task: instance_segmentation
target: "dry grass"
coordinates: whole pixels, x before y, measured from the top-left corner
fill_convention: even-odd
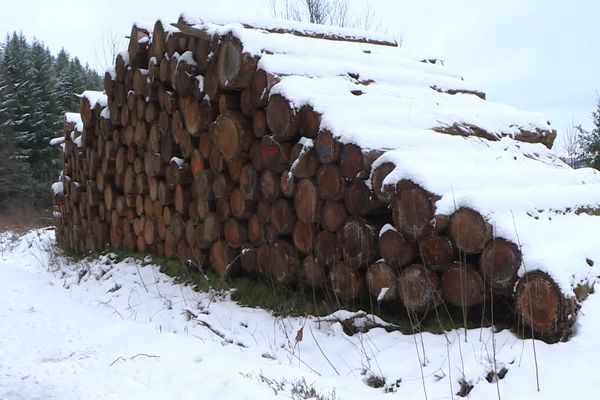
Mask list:
[[[34,207],[17,207],[8,209],[0,210],[0,232],[12,231],[19,234],[25,233],[32,229],[48,226],[53,224],[50,212],[46,210],[33,208]]]

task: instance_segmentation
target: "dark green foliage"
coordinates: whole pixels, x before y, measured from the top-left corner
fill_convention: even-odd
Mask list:
[[[582,132],[582,138],[581,138],[583,150],[586,155],[591,158],[591,165],[593,168],[600,169],[600,96],[597,100],[596,109],[592,112],[593,126],[591,131]]]
[[[100,77],[87,66],[83,67],[77,58],[71,60],[63,49],[56,58],[43,43],[35,40],[30,45],[23,34],[12,33],[0,46],[0,141],[2,145],[0,161],[0,171],[4,171],[0,183],[0,207],[25,201],[36,206],[46,206],[50,204],[49,186],[59,176],[60,166],[57,150],[49,146],[49,141],[62,133],[62,115],[68,111],[77,111],[79,104],[79,99],[76,94],[86,89],[100,89],[101,85]]]

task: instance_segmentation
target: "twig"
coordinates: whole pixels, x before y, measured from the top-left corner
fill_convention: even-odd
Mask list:
[[[535,342],[533,323],[531,325],[532,345],[534,357],[535,370],[537,391],[540,392],[539,372]],[[512,218],[518,245],[520,251],[522,248],[519,235],[516,227],[516,223],[514,215],[511,209],[511,214]],[[528,291],[529,301],[530,315],[533,316],[533,308],[532,310],[533,303],[531,300],[531,291]],[[525,272],[525,278],[528,284],[528,279],[527,268],[525,263],[523,260],[523,265]]]
[[[138,357],[142,356],[150,358],[160,358],[160,356],[156,355],[151,355],[144,353],[139,353],[135,355],[126,359],[122,356],[117,357],[109,366],[110,367],[112,367],[117,361],[121,360],[123,361],[132,360]]]
[[[330,360],[326,355],[322,349],[313,332],[312,327],[309,326],[310,332],[313,339],[319,350],[323,356],[338,376],[340,375],[338,371]]]

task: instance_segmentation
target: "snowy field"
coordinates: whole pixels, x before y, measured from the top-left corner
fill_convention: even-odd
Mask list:
[[[93,261],[71,262],[59,255],[54,247],[54,232],[49,229],[33,231],[20,238],[4,233],[0,240],[0,400],[65,399],[305,399],[456,399],[462,382],[474,386],[467,396],[472,399],[594,399],[598,390],[597,378],[600,374],[600,297],[591,295],[580,310],[575,335],[569,342],[550,345],[537,341],[519,339],[508,331],[494,332],[490,329],[458,330],[440,334],[405,335],[376,328],[366,333],[347,336],[337,320],[353,316],[347,312],[320,318],[280,318],[262,310],[241,307],[220,293],[198,293],[160,273],[156,266],[131,259],[116,263],[108,255]],[[384,387],[374,388],[366,383],[381,383]]]

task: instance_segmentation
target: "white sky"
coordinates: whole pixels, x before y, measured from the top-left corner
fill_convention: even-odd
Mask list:
[[[373,0],[372,5],[383,26],[402,37],[405,48],[443,58],[448,66],[488,93],[489,100],[505,103],[523,110],[544,112],[559,132],[567,127],[571,118],[587,127],[591,126],[590,112],[594,109],[600,89],[600,0]],[[201,16],[207,12],[221,14],[270,16],[269,0],[154,0],[138,1],[116,0],[0,0],[0,27],[3,32],[21,31],[27,36],[40,38],[55,54],[62,46],[72,55],[100,70],[103,44],[110,34],[121,37],[128,34],[134,21],[153,23],[158,17],[174,22],[182,11]],[[367,4],[367,0],[350,0],[358,11]],[[124,38],[121,47],[127,47]]]

